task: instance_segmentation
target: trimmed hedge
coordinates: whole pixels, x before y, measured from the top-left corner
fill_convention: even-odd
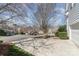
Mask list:
[[[67,32],[59,32],[58,34],[60,39],[68,39],[67,34]]]
[[[56,35],[58,37],[61,39],[68,39],[67,32],[57,32]]]
[[[55,34],[55,35],[61,39],[68,39],[67,32],[67,30],[66,25],[62,25],[64,26],[60,26],[58,30]]]
[[[11,56],[33,56],[33,55],[25,51],[18,47],[14,45],[11,45],[11,46],[8,51],[8,54],[6,55]]]

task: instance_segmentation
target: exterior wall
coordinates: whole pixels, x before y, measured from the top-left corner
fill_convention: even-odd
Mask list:
[[[79,31],[79,22],[76,23],[71,25],[70,24],[71,29],[76,29],[77,30],[78,29]]]
[[[79,46],[79,30],[71,29],[71,40]]]
[[[79,22],[76,23],[70,26],[71,28],[71,40],[74,41],[79,47]]]
[[[77,44],[79,47],[79,4],[75,4],[75,6],[73,6],[71,10],[69,10],[68,20],[68,24],[69,34],[70,40],[71,40]]]
[[[79,22],[79,4],[75,4],[75,7],[74,5],[70,11],[69,9],[69,16],[68,14],[69,20],[69,24],[71,25],[76,23]]]

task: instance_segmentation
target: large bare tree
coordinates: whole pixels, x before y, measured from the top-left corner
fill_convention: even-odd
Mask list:
[[[26,17],[28,17],[27,14],[28,11],[26,10],[28,9],[31,11],[30,13],[32,13],[32,14],[31,16],[33,16],[37,19],[35,20],[32,20],[33,24],[34,22],[35,21],[36,21],[36,24],[34,28],[37,27],[38,27],[42,30],[43,30],[44,33],[47,33],[48,31],[48,23],[49,19],[53,16],[49,17],[52,13],[53,15],[55,4],[49,3],[51,4],[47,3],[44,3],[34,4],[37,5],[37,11],[34,13],[33,13],[32,12],[33,11],[29,9],[32,9],[28,6],[30,6],[30,4],[12,4],[8,3],[10,4],[1,4],[0,7],[0,14],[1,14],[5,12],[6,12],[10,13],[9,18],[5,19],[8,20],[15,18],[15,17],[18,18],[26,24],[26,21],[23,19]],[[31,18],[29,18],[29,19],[30,19]]]
[[[51,4],[47,3],[49,4],[43,3],[45,4],[40,3],[42,4],[37,4],[38,8],[37,13],[36,11],[35,16],[39,24],[40,28],[41,29],[42,29],[44,33],[47,33],[48,31],[48,22],[51,17],[48,17],[53,13],[55,4]]]

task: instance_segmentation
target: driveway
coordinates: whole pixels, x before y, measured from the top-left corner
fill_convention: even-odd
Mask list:
[[[58,56],[74,56],[79,55],[79,48],[70,40],[60,40],[62,39],[52,37],[47,39],[39,38],[31,38],[25,35],[15,35],[17,36],[4,37],[0,39],[3,39],[4,42],[10,42],[14,43],[18,46],[20,47],[26,51],[27,51],[33,54],[33,55],[40,56],[55,56],[53,55]]]
[[[70,56],[68,55],[72,56],[79,55],[79,49],[72,41],[68,40],[63,40],[50,38],[48,39],[37,39],[36,41],[32,41],[27,43],[28,42],[25,42],[21,44],[17,44],[17,46],[19,46],[23,49],[30,52],[35,55],[38,56],[54,56],[52,55],[61,56]],[[26,44],[31,43],[28,45]]]

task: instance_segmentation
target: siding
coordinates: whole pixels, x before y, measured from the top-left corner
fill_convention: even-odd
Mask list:
[[[73,29],[77,29],[76,30],[78,29],[79,31],[79,22],[76,23],[70,26],[72,30]]]
[[[69,33],[70,31],[69,36],[72,41],[74,41],[79,47],[79,4],[75,4],[75,7],[74,5],[70,11],[69,10],[68,21],[68,27],[70,27]]]
[[[75,23],[79,22],[79,4],[75,4],[74,8],[73,6],[72,8],[69,12],[69,24],[71,25]]]
[[[76,30],[72,29],[71,32],[71,40],[74,41],[79,47],[79,30]]]

